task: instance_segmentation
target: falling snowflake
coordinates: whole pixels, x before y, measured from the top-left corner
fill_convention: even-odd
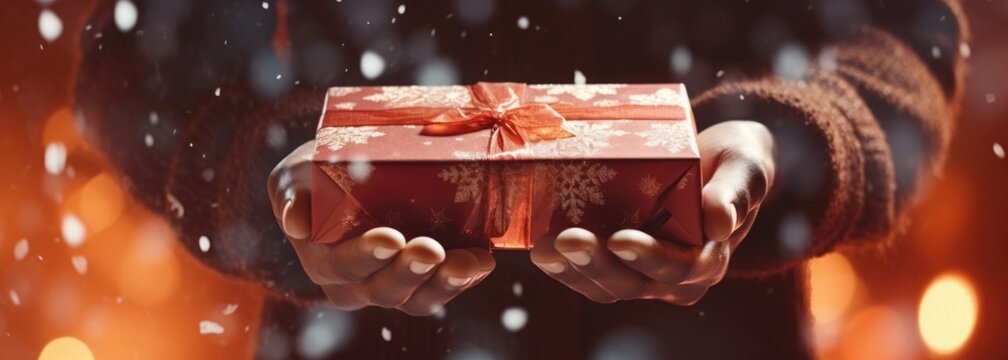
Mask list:
[[[1000,159],[1004,159],[1005,157],[1005,150],[1002,145],[996,142],[994,143],[993,144],[993,151],[996,156]]]
[[[521,297],[523,293],[523,287],[521,283],[517,281],[513,283],[512,288],[512,293],[513,293],[515,297]]]
[[[15,244],[14,251],[14,256],[15,260],[19,261],[25,258],[29,251],[29,244],[27,239],[22,238]]]
[[[391,332],[388,328],[383,326],[381,329],[380,333],[383,340],[387,342],[392,340],[391,339],[391,335],[392,336]]]
[[[629,134],[625,131],[614,129],[612,123],[602,122],[571,121],[567,123],[568,129],[576,136],[558,139],[537,142],[532,145],[535,154],[557,156],[563,155],[592,156],[611,146],[610,138]]]
[[[691,134],[692,130],[686,122],[682,121],[670,122],[651,124],[651,129],[644,131],[635,133],[646,139],[644,146],[653,147],[662,147],[672,153],[676,153],[683,150],[690,144]]]
[[[524,328],[528,320],[528,313],[524,308],[518,307],[509,307],[502,313],[501,318],[502,326],[507,330],[511,332],[517,332]]]
[[[435,107],[464,107],[471,106],[472,102],[469,89],[464,86],[387,86],[381,88],[380,92],[366,96],[364,100],[382,103],[391,108],[402,107],[424,106]]]
[[[662,188],[662,184],[653,176],[649,174],[642,178],[638,183],[638,187],[642,194],[646,196],[651,198],[656,197],[660,193]]]
[[[460,203],[477,200],[481,197],[484,186],[483,168],[480,164],[474,163],[464,163],[451,166],[441,171],[438,175],[439,178],[450,183],[457,185],[454,201],[456,203]]]
[[[185,208],[181,203],[176,197],[169,193],[165,195],[168,202],[169,210],[176,218],[180,218],[184,217],[185,212]]]
[[[636,210],[632,212],[624,211],[623,217],[620,225],[624,228],[630,229],[639,227],[642,223],[640,216],[640,210]]]
[[[229,304],[222,310],[222,314],[226,316],[231,315],[238,309],[238,304]]]
[[[201,251],[205,253],[209,251],[211,246],[211,245],[210,241],[208,237],[204,235],[205,236],[200,236],[198,239],[198,245]]]
[[[199,330],[200,334],[224,334],[224,328],[219,324],[213,321],[204,320],[199,322]]]
[[[601,186],[616,177],[616,171],[599,163],[589,163],[585,161],[579,162],[561,162],[549,165],[552,169],[554,180],[555,201],[565,210],[567,216],[571,223],[578,224],[583,220],[584,209],[588,204],[603,205],[605,202]]]
[[[88,263],[87,258],[81,255],[75,255],[71,257],[71,263],[76,272],[80,275],[84,275],[87,271],[88,267]]]
[[[631,103],[641,105],[681,105],[683,100],[681,93],[669,88],[661,88],[651,94],[638,94],[630,95],[629,99]]]
[[[15,290],[11,289],[9,291],[9,296],[11,300],[12,303],[16,306],[20,306],[21,302],[20,296],[19,295]]]
[[[443,230],[445,226],[449,220],[446,215],[444,208],[436,209],[430,208],[431,214],[432,215],[428,218],[431,231],[438,230]]]
[[[555,95],[568,94],[582,101],[587,101],[592,99],[598,95],[617,95],[618,89],[627,86],[624,84],[594,84],[590,85],[578,84],[574,85],[531,85],[532,88],[546,90],[547,95]]]
[[[62,219],[61,226],[61,232],[65,243],[72,248],[74,248],[82,244],[85,239],[86,231],[84,225],[78,217],[73,214],[68,214]]]
[[[379,132],[375,126],[356,126],[354,127],[324,127],[319,130],[316,137],[318,144],[327,148],[332,151],[338,151],[348,144],[367,144],[369,139],[384,136],[386,133]]]

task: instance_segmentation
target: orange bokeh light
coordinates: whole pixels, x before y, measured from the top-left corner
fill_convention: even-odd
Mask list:
[[[955,274],[943,274],[937,278],[928,286],[921,299],[918,311],[918,324],[921,337],[929,349],[938,354],[948,354],[953,353],[960,349],[971,336],[977,319],[978,307],[976,294],[970,281],[963,277]]]

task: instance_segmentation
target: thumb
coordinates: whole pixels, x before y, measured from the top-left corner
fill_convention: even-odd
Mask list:
[[[287,199],[280,215],[280,224],[282,229],[287,236],[294,239],[300,240],[308,238],[310,234],[310,194],[306,191],[296,191],[293,189],[289,189]]]
[[[702,203],[704,219],[704,232],[708,239],[715,242],[727,240],[732,233],[740,227],[750,210],[760,205],[767,191],[769,175],[759,160],[752,157],[725,155],[717,166],[712,176],[702,190]]]
[[[738,190],[731,186],[725,182],[716,182],[712,181],[703,187],[702,200],[704,233],[708,240],[718,242],[726,240],[736,228],[738,223],[738,208],[735,203]]]

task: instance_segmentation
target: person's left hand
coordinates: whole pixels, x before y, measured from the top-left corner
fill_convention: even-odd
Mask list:
[[[750,121],[728,121],[711,126],[697,136],[704,184],[702,192],[702,203],[706,241],[702,247],[687,248],[670,241],[658,240],[641,231],[628,229],[616,232],[607,240],[600,240],[591,232],[578,228],[569,228],[554,238],[540,240],[530,252],[531,260],[547,274],[574,290],[597,302],[605,303],[635,299],[658,299],[678,305],[692,305],[700,299],[710,287],[720,282],[727,270],[731,253],[746,236],[753,223],[759,208],[773,181],[774,175],[774,139],[765,125]]]

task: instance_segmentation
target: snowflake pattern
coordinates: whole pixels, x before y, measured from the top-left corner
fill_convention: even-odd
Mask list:
[[[357,92],[361,91],[363,89],[360,87],[333,87],[328,90],[328,97],[341,97]]]
[[[436,209],[432,208],[430,210],[431,214],[428,220],[430,227],[431,231],[439,230],[443,230],[449,219],[447,218],[445,208]]]
[[[342,103],[337,103],[332,105],[331,107],[335,109],[346,110],[352,110],[356,107],[356,103],[354,102],[340,102]]]
[[[625,84],[596,84],[588,85],[567,84],[563,85],[530,85],[535,89],[544,89],[548,95],[555,95],[568,94],[582,101],[587,101],[592,99],[598,95],[616,95],[619,88],[625,87]]]
[[[439,173],[438,177],[457,186],[454,201],[456,203],[460,203],[477,200],[481,198],[484,187],[483,167],[479,164],[475,163],[465,163],[450,166]]]
[[[343,218],[340,221],[340,225],[339,225],[342,230],[348,230],[352,229],[358,225],[359,223],[357,212],[349,209],[347,209],[344,214]]]
[[[598,100],[593,102],[593,106],[600,107],[612,107],[617,106],[621,104],[619,101],[611,99],[605,99],[601,100]]]
[[[567,126],[575,136],[566,138],[542,141],[538,142],[532,144],[533,152],[538,155],[549,155],[556,156],[564,154],[576,154],[580,156],[592,156],[597,154],[606,148],[611,147],[610,138],[629,134],[624,130],[614,129],[612,123],[602,122],[568,121]]]
[[[631,103],[641,105],[678,105],[682,104],[681,94],[677,91],[667,88],[661,88],[651,94],[638,94],[630,95],[629,99]]]
[[[540,103],[554,103],[559,102],[559,98],[555,96],[547,95],[544,95],[540,96],[536,96],[534,99],[535,102]]]
[[[601,186],[615,178],[616,171],[599,163],[590,163],[586,161],[578,162],[560,162],[551,164],[554,183],[555,201],[565,212],[571,224],[580,224],[583,220],[585,207],[589,205],[603,205],[605,201]]]
[[[346,191],[350,191],[356,183],[349,174],[345,165],[332,164],[328,166],[321,166],[322,171],[334,181],[341,188]]]
[[[691,179],[695,176],[693,171],[690,171],[682,177],[676,186],[676,190],[681,190],[685,188]]]
[[[642,178],[638,183],[638,187],[642,194],[648,197],[653,198],[657,196],[661,192],[662,184],[653,176],[649,174]]]
[[[677,121],[673,122],[668,122],[651,124],[651,129],[635,133],[646,139],[644,145],[650,147],[663,147],[671,153],[676,153],[683,150],[690,143],[691,133],[692,130],[686,122],[682,121]]]
[[[472,103],[469,88],[462,86],[384,86],[379,92],[366,96],[363,100],[382,103],[391,108],[420,106],[435,107],[469,107]]]
[[[640,216],[640,210],[636,210],[632,212],[624,211],[623,217],[621,223],[622,228],[627,229],[631,229],[641,227],[642,223]]]
[[[386,135],[378,130],[376,126],[356,126],[354,127],[324,127],[319,130],[316,136],[318,145],[327,147],[330,151],[338,151],[348,144],[367,144],[370,138],[380,137]]]

